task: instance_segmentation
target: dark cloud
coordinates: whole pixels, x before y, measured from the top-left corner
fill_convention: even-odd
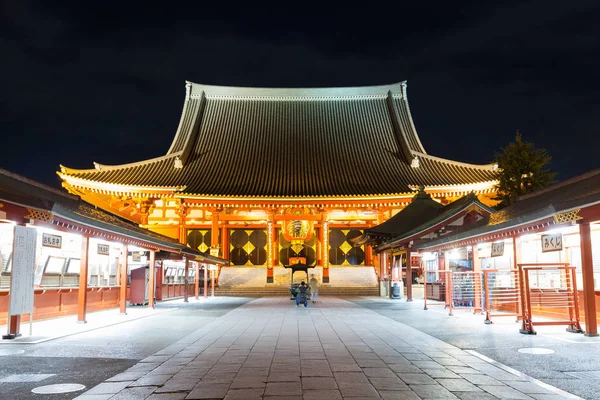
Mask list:
[[[600,11],[596,1],[563,2],[534,0],[488,4],[484,2],[403,5],[390,10],[339,7],[308,12],[298,6],[279,9],[217,9],[198,2],[176,7],[126,4],[98,7],[85,2],[5,1],[0,7],[0,49],[3,55],[0,106],[0,128],[5,146],[11,149],[3,158],[0,166],[53,185],[59,184],[55,175],[59,163],[78,168],[92,168],[92,161],[108,164],[131,162],[165,154],[177,127],[183,101],[185,80],[214,85],[287,87],[348,86],[384,84],[407,80],[409,100],[418,132],[429,153],[463,162],[486,163],[521,130],[525,138],[548,150],[553,157],[553,167],[565,178],[599,166],[594,153],[599,144],[600,103],[597,99],[600,64],[598,19]]]

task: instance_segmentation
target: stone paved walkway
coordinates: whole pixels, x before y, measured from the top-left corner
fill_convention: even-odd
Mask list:
[[[323,298],[321,302],[298,308],[287,298],[260,298],[234,310],[115,376],[79,396],[78,400],[125,399],[224,399],[228,400],[277,399],[295,400],[376,399],[547,399],[578,398],[554,388],[538,384],[523,374],[509,371],[421,332],[348,301],[336,298]]]

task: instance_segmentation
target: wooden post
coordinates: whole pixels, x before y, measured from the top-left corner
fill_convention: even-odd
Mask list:
[[[189,302],[188,298],[189,294],[188,295],[189,287],[189,265],[190,261],[188,258],[184,258],[185,265],[184,270],[184,302]]]
[[[214,276],[215,270],[211,270],[211,297],[214,297],[214,292],[215,280]]]
[[[473,313],[478,313],[476,312],[483,313],[482,300],[482,288],[481,265],[481,260],[479,256],[477,244],[476,242],[472,247],[472,263],[474,275],[473,278],[473,284],[474,308]]]
[[[149,308],[154,308],[155,286],[156,286],[155,279],[155,251],[150,249],[149,268],[149,272],[148,305]]]
[[[273,264],[273,252],[274,254],[273,233],[274,228],[273,225],[273,215],[269,213],[269,219],[267,223],[267,272],[266,283],[274,284],[273,269],[274,265]]]
[[[228,259],[229,257],[229,233],[228,235],[229,230],[230,229],[224,226],[221,229],[221,244],[222,242],[221,254],[224,259]]]
[[[406,290],[407,294],[406,297],[406,301],[409,302],[413,301],[412,294],[412,254],[410,245],[407,249],[406,258],[407,256],[406,277]]]
[[[80,259],[79,284],[78,295],[78,323],[86,323],[87,291],[88,268],[88,264],[89,256],[88,258],[89,248],[89,237],[83,235],[82,239],[82,243]]]
[[[196,261],[194,264],[194,277],[195,295],[195,299],[198,300],[199,298],[199,265]]]
[[[218,227],[219,215],[217,209],[213,209],[212,212],[211,236],[211,247],[214,248],[218,248],[220,247],[219,238],[219,225]]]
[[[121,251],[120,264],[120,293],[119,297],[120,311],[121,314],[126,315],[126,301],[128,278],[128,271],[127,273],[128,265],[128,248],[127,244],[123,244]]]
[[[322,242],[323,251],[322,255],[323,261],[323,283],[330,283],[329,272],[329,227],[328,222],[326,219],[326,214],[323,214],[322,219],[323,217],[322,228],[323,232],[322,237],[323,237]]]
[[[595,300],[594,278],[593,271],[593,257],[590,224],[588,220],[580,220],[579,223],[582,270],[583,290],[585,321],[585,336],[598,336]]]
[[[207,298],[208,294],[208,274],[207,265],[205,264],[203,264],[204,276],[204,286],[203,290],[204,298]]]

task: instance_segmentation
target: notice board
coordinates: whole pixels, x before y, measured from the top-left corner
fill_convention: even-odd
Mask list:
[[[13,254],[10,289],[9,308],[9,315],[30,314],[33,310],[34,288],[35,257],[36,249],[36,229],[17,225],[15,229],[13,247]]]

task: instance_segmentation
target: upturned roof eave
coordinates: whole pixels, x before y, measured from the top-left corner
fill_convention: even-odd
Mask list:
[[[424,223],[411,230],[406,232],[390,241],[379,246],[378,250],[383,250],[399,246],[414,240],[435,230],[440,226],[455,218],[471,208],[474,204],[491,215],[496,211],[482,203],[478,199],[474,199],[467,202],[451,212],[447,214],[442,214],[430,219]],[[451,206],[452,203],[448,205]]]

